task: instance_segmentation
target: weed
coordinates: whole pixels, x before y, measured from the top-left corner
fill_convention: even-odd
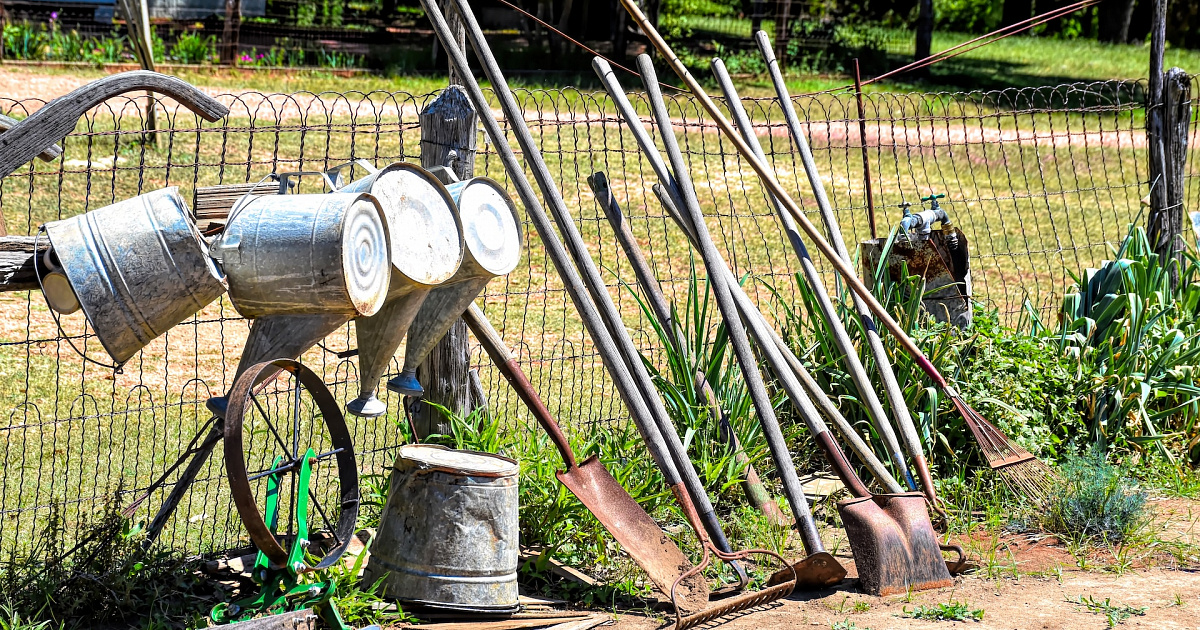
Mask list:
[[[933,621],[982,621],[985,613],[984,608],[973,609],[968,602],[951,599],[950,601],[930,606],[917,606],[911,612],[907,607],[903,607],[903,616],[908,618]]]
[[[337,562],[327,569],[311,574],[307,579],[311,582],[327,581],[333,583],[333,593],[332,600],[346,624],[353,628],[371,625],[390,626],[401,623],[414,621],[413,617],[405,613],[398,606],[394,611],[379,594],[385,576],[380,578],[374,584],[364,588],[359,577],[373,538],[356,557],[354,563]]]
[[[216,35],[203,36],[192,32],[185,32],[179,36],[171,50],[170,55],[177,63],[190,64],[198,64],[210,61],[216,54]]]
[[[1144,526],[1147,521],[1144,513],[1146,494],[1128,482],[1128,472],[1108,463],[1103,446],[1095,445],[1083,456],[1068,455],[1064,465],[1062,485],[1055,491],[1046,519],[1046,527],[1052,531],[1084,539],[1102,540],[1112,545],[1119,544]]]
[[[852,612],[857,613],[864,613],[869,611],[871,607],[870,603],[864,600],[859,600],[854,603],[852,608]]]
[[[1178,607],[1184,607],[1188,604],[1185,599],[1181,593],[1176,592],[1173,597],[1172,602],[1168,605]]]
[[[831,625],[831,630],[871,630],[867,627],[859,626],[853,621],[846,619],[846,620],[834,622]]]
[[[1125,605],[1113,604],[1109,597],[1101,601],[1091,596],[1080,596],[1074,599],[1068,597],[1066,601],[1083,607],[1089,612],[1105,615],[1109,629],[1121,624],[1132,616],[1144,616],[1148,608]]]

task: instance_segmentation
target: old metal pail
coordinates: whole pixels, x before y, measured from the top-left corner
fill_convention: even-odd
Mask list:
[[[116,363],[124,363],[151,341],[198,311],[224,293],[225,289],[176,186],[151,192],[67,219],[45,224],[47,235],[74,295],[104,348]]]
[[[519,217],[511,199],[497,182],[484,176],[452,184],[447,187],[455,201],[462,227],[466,252],[458,272],[443,284],[431,291],[409,329],[403,372],[388,382],[388,389],[408,396],[421,396],[424,392],[416,376],[416,370],[465,309],[479,294],[491,279],[511,272],[520,261],[522,242]]]
[[[389,492],[364,578],[370,585],[384,576],[383,587],[385,595],[409,604],[465,611],[498,612],[515,611],[518,606],[517,569],[519,557],[518,518],[518,466],[515,461],[493,454],[453,450],[431,445],[407,445],[400,448],[391,477]]]
[[[269,195],[247,198],[232,209],[226,228],[211,249],[227,278],[231,302],[242,316],[252,318],[270,315],[328,314],[369,315],[379,311],[386,297],[390,276],[387,226],[377,199],[366,193],[333,193],[327,194]]]
[[[347,412],[364,417],[376,417],[386,412],[386,405],[375,396],[378,383],[397,351],[412,321],[431,289],[452,277],[458,269],[463,257],[462,227],[454,210],[454,202],[446,188],[431,174],[417,166],[403,163],[394,163],[380,170],[361,162],[372,173],[340,189],[345,192],[369,192],[379,200],[393,235],[391,242],[392,271],[388,297],[382,309],[372,316],[359,318],[356,323],[359,352],[359,396],[346,404]]]

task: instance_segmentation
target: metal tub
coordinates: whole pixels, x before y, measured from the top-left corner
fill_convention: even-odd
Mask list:
[[[80,306],[104,348],[116,363],[124,363],[152,340],[197,312],[225,292],[225,288],[191,219],[186,205],[174,186],[148,193],[68,219],[49,223],[44,226],[60,266]]]
[[[453,450],[431,445],[407,445],[400,448],[391,477],[389,493],[364,577],[369,585],[385,576],[383,586],[385,595],[408,604],[463,611],[508,612],[518,609],[517,569],[519,557],[518,516],[518,467],[516,461],[493,454]]]

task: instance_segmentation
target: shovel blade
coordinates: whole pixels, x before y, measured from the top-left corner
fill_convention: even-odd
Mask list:
[[[839,502],[838,509],[845,526],[858,571],[861,589],[870,594],[880,596],[951,586],[953,582],[941,553],[939,543],[925,508],[925,499],[921,493],[884,494],[852,499]]]
[[[819,590],[835,586],[841,582],[847,574],[847,570],[828,552],[819,552],[810,555],[799,561],[792,563],[791,569],[785,568],[774,573],[768,578],[767,585],[771,586],[792,580],[792,568],[796,576],[796,590]]]
[[[578,466],[557,473],[558,478],[597,518],[629,555],[647,574],[650,579],[669,599],[672,595],[672,588],[682,576],[693,568],[692,564],[661,528],[609,473],[593,455]],[[686,615],[705,610],[708,604],[708,586],[703,575],[698,573],[680,581],[675,591],[675,603]]]

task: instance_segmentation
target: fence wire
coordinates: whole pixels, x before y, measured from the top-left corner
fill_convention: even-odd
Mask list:
[[[1142,86],[1135,82],[1103,82],[972,93],[866,95],[866,137],[880,235],[899,219],[898,204],[935,192],[947,193],[944,206],[969,239],[975,297],[1014,324],[1026,305],[1051,318],[1072,271],[1096,264],[1139,213],[1139,199],[1147,193]],[[125,506],[172,463],[209,419],[203,401],[227,390],[249,327],[224,297],[149,345],[117,375],[83,361],[71,350],[72,341],[93,357],[104,353],[80,314],[65,317],[60,331],[38,292],[0,293],[0,407],[8,414],[0,433],[4,472],[0,479],[0,554],[29,553],[39,532],[54,517],[77,530],[109,500]],[[190,201],[197,186],[256,181],[272,171],[321,170],[358,157],[379,163],[420,158],[418,114],[437,94],[377,93],[266,94],[241,92],[218,97],[232,109],[228,119],[209,125],[170,101],[156,103],[158,131],[145,143],[144,99],[116,98],[92,110],[63,142],[63,155],[52,163],[34,162],[0,181],[0,207],[12,234],[34,234],[40,225],[170,185]],[[638,344],[653,357],[655,343],[630,291],[634,278],[587,186],[587,175],[604,170],[669,298],[684,300],[693,265],[688,245],[652,197],[653,173],[605,95],[566,89],[518,92],[528,122]],[[620,420],[626,415],[531,224],[525,224],[525,257],[515,272],[491,283],[479,300],[567,431]],[[690,98],[676,95],[669,104],[702,204],[719,245],[739,273],[752,275],[750,291],[767,311],[779,312],[767,283],[789,296],[795,267],[759,182]],[[843,231],[854,243],[869,236],[857,115],[852,94],[795,99]],[[173,518],[163,540],[192,554],[244,547],[248,542],[231,506],[218,448]],[[781,180],[817,221],[805,175],[775,99],[757,98],[744,101]],[[400,399],[380,388],[390,412],[375,419],[349,418],[362,474],[383,474],[400,439]],[[357,394],[357,363],[334,354],[356,346],[351,323],[302,356],[344,402]],[[529,421],[514,396],[477,346],[472,351],[492,409],[516,422]],[[487,138],[479,146],[476,173],[508,181]],[[0,99],[0,111],[21,118],[45,103]],[[156,512],[169,487],[141,507],[139,519]],[[1188,202],[1196,195],[1196,172],[1188,166]],[[649,112],[644,97],[633,95],[638,111]],[[398,360],[384,379],[399,372]]]

